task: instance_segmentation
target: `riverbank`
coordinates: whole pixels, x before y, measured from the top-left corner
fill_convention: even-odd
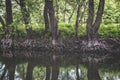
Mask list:
[[[88,41],[80,39],[74,39],[74,38],[62,40],[58,40],[56,45],[54,45],[50,42],[52,41],[47,39],[42,39],[38,38],[40,39],[1,39],[1,50],[31,50],[46,51],[51,51],[56,52],[54,51],[61,52],[67,52],[71,53],[69,52],[82,53],[108,53],[112,52],[112,53],[116,52],[120,52],[120,39],[106,38],[95,41]]]

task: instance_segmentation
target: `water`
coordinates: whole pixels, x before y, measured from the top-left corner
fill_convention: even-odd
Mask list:
[[[98,57],[86,56],[82,54],[68,54],[70,53],[64,54],[65,53],[59,54],[55,54],[51,52],[30,51],[2,51],[0,54],[0,80],[120,80],[120,60],[119,58],[120,56],[116,55],[117,56],[109,55],[100,56]]]

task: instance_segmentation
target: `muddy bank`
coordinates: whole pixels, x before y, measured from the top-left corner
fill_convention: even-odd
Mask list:
[[[55,45],[54,46],[51,42],[51,40],[45,39],[1,39],[0,45],[1,43],[0,48],[2,50],[31,50],[46,51],[51,51],[56,52],[54,51],[60,52],[64,51],[69,52],[69,53],[74,51],[74,53],[99,53],[103,52],[105,53],[116,52],[116,53],[120,52],[120,39],[119,39],[105,38],[107,39],[102,39],[93,41],[89,41],[78,39],[77,40],[75,39],[59,40],[58,39],[58,43]]]

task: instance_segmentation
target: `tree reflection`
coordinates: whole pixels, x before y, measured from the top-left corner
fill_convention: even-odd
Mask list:
[[[48,66],[46,68],[46,76],[45,80],[50,80],[50,78],[51,68],[52,67]]]
[[[55,55],[53,55],[53,59],[52,68],[51,74],[52,72],[52,76],[51,80],[58,80],[59,70],[59,64]]]
[[[52,66],[46,66],[46,76],[45,80],[58,80],[59,72],[59,62],[58,64],[57,59],[55,55],[53,55],[52,60]]]
[[[88,80],[101,80],[98,70],[98,69],[95,63],[88,63],[88,73],[87,71]]]
[[[6,65],[4,63],[1,68],[3,67],[2,72],[3,70],[3,72],[0,77],[0,80],[4,80],[3,79],[5,75],[7,70],[6,69]],[[5,67],[4,68],[4,66],[5,66]]]
[[[26,79],[27,80],[33,80],[33,72],[35,65],[31,60],[29,60],[27,68]]]
[[[15,59],[7,59],[6,63],[5,61],[5,66],[4,70],[3,75],[1,78],[1,80],[3,79],[4,80],[3,78],[8,70],[8,79],[10,80],[14,80],[15,75],[15,71],[16,65]]]
[[[79,69],[79,65],[77,63],[76,68],[76,72],[77,80],[80,80]]]

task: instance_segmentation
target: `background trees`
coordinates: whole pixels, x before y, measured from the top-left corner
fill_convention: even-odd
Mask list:
[[[118,24],[120,23],[120,11],[118,3],[117,3],[113,0],[109,1],[105,0],[90,0],[92,1],[86,0],[52,0],[54,1],[48,0],[5,0],[1,0],[0,5],[0,17],[1,35],[6,35],[7,32],[9,34],[8,39],[14,32],[14,36],[19,36],[15,34],[19,32],[22,36],[27,35],[29,35],[30,38],[33,35],[31,34],[38,35],[38,37],[46,37],[52,38],[53,42],[57,40],[58,36],[64,38],[65,35],[67,37],[72,36],[80,37],[86,35],[87,35],[88,39],[90,40],[98,37],[98,33],[102,34],[103,31],[99,31],[102,29],[99,30],[100,24],[102,21],[102,26],[110,24],[114,25],[119,26]],[[104,2],[106,2],[105,5],[105,9],[103,12],[104,6]],[[88,27],[86,28],[85,29],[85,25]],[[103,18],[101,17],[102,15],[103,14]],[[86,23],[87,21],[87,25]],[[9,29],[8,27],[9,25]]]

